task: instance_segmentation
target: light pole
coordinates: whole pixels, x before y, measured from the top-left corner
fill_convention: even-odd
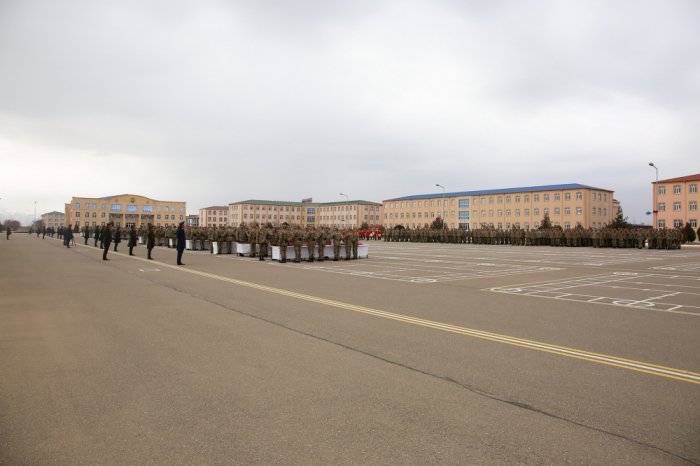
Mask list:
[[[36,207],[37,203],[35,200],[35,207],[34,218],[33,227],[36,228]]]
[[[436,184],[437,187],[441,187],[443,190],[443,210],[445,207],[445,187],[439,184]],[[443,231],[445,228],[445,220],[443,217]],[[444,213],[444,210],[443,211]]]
[[[346,213],[344,219],[346,225],[347,227],[348,221],[348,201],[348,196],[342,193],[340,193],[341,196],[345,196],[346,198]]]
[[[658,188],[659,190],[658,183],[658,168],[653,164],[655,163],[649,163],[649,166],[655,168],[656,172],[656,183],[654,189],[654,205],[655,203],[653,214],[654,212],[654,228],[658,228]]]

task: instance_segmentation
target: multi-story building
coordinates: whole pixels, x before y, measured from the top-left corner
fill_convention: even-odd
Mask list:
[[[100,198],[78,197],[73,197],[71,203],[66,205],[67,223],[77,227],[103,225],[113,221],[115,226],[129,227],[133,225],[139,227],[151,224],[155,226],[169,226],[183,221],[186,215],[186,202],[176,201],[160,201],[137,195],[127,194],[109,196]]]
[[[581,226],[587,228],[603,228],[613,220],[613,191],[577,184],[563,184],[529,187],[416,195],[384,200],[384,226],[391,228],[397,225],[414,228],[428,226],[438,217],[444,220],[449,228],[478,229],[484,226],[507,229],[514,228],[537,228],[546,215],[555,226],[560,226],[566,229]]]
[[[199,215],[187,215],[186,218],[186,225],[190,227],[195,227],[199,226]]]
[[[246,200],[229,204],[230,224],[234,226],[238,226],[243,223],[250,224],[254,223],[263,224],[269,223],[276,227],[285,223],[291,226],[312,227],[324,226],[322,227],[355,228],[366,222],[370,226],[380,225],[382,216],[382,204],[361,200],[344,201],[327,203]]]
[[[656,182],[652,182],[653,189],[652,196],[656,195],[656,199],[653,199],[655,209],[658,201],[658,208],[657,227],[662,228],[681,227],[687,222],[694,228],[698,228],[698,205],[700,202],[700,194],[698,191],[698,184],[700,184],[700,174],[662,180],[658,181],[658,187],[656,187]]]
[[[46,213],[41,215],[42,222],[44,227],[49,228],[56,228],[66,226],[65,219],[66,218],[65,214],[57,211]]]
[[[204,227],[223,226],[228,226],[229,222],[229,206],[211,206],[209,207],[199,209],[199,220],[198,226]]]

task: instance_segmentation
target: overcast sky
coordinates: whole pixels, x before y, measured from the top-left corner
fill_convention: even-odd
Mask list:
[[[650,222],[652,161],[659,167],[661,178],[700,173],[700,11],[699,1],[393,1],[118,1],[106,2],[4,0],[0,2],[0,212],[33,214],[35,200],[39,213],[62,209],[72,196],[102,196],[131,193],[163,200],[186,201],[190,215],[202,207],[249,199],[336,201],[345,197],[375,201],[407,195],[440,192],[439,182],[450,192],[576,182],[614,191],[630,220]]]

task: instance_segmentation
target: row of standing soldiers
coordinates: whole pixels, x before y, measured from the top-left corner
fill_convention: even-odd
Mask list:
[[[186,239],[192,241],[192,250],[198,249],[205,250],[205,241],[210,240],[209,250],[213,253],[213,245],[216,241],[218,253],[222,253],[224,244],[226,244],[227,253],[231,253],[233,242],[250,245],[249,257],[257,257],[263,262],[268,255],[269,246],[290,246],[294,247],[295,257],[294,262],[300,262],[302,245],[306,244],[309,255],[309,262],[314,262],[316,255],[316,247],[319,246],[318,261],[322,262],[325,257],[325,245],[333,245],[334,261],[338,261],[340,257],[340,250],[343,243],[345,247],[345,260],[357,259],[359,236],[357,229],[340,230],[320,227],[303,229],[297,226],[292,229],[286,225],[281,228],[261,225],[250,225],[243,224],[239,227],[226,227],[222,228],[212,227],[187,227],[185,231]],[[286,263],[287,247],[280,247],[280,263]]]
[[[648,245],[649,249],[680,249],[683,236],[681,231],[677,229],[587,229],[579,228],[562,230],[557,228],[532,230],[515,228],[508,230],[489,228],[485,228],[473,230],[457,229],[415,229],[408,228],[387,230],[384,235],[384,241],[399,242],[411,242],[479,244],[499,245],[503,244],[533,246],[603,247],[622,248],[643,248]]]

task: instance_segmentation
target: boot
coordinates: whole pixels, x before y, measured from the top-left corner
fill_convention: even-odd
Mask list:
[[[284,259],[280,259],[279,262],[281,264],[286,263],[286,258]]]
[[[333,261],[339,261],[339,259],[338,258],[334,258]]]
[[[314,262],[314,258],[312,256],[309,260],[310,263]]]
[[[259,259],[259,261],[265,261],[264,257],[262,256],[260,256]]]

